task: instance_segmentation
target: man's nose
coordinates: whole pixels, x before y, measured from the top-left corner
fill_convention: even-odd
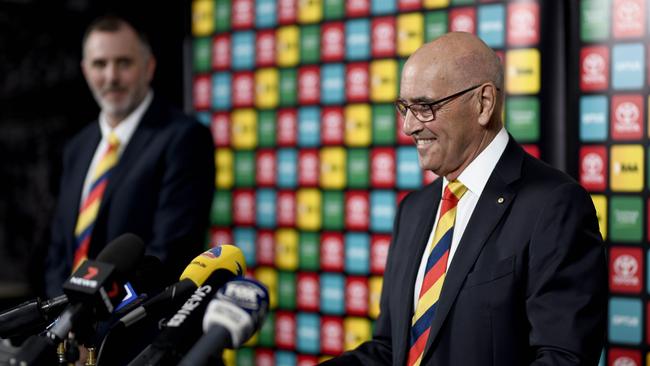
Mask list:
[[[106,67],[104,71],[105,71],[105,77],[107,81],[111,83],[115,82],[119,78],[118,69],[116,63],[110,62]]]
[[[410,136],[422,130],[423,128],[423,123],[416,118],[409,109],[406,114],[403,118],[403,124],[402,129],[404,134]]]

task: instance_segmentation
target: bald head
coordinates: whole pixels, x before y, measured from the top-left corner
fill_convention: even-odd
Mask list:
[[[452,87],[461,88],[465,86],[489,82],[493,82],[498,89],[503,90],[503,70],[500,60],[493,50],[477,37],[469,33],[459,32],[452,32],[444,35],[431,42],[424,45],[409,57],[404,69],[412,66],[419,70],[420,74],[435,75]]]

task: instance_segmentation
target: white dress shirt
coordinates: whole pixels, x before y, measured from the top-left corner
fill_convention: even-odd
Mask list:
[[[499,132],[486,148],[466,167],[457,179],[459,181],[469,189],[467,191],[458,202],[455,221],[447,265],[448,269],[470,218],[485,186],[496,165],[507,145],[509,137],[504,127]],[[428,258],[430,250],[431,241],[436,229],[440,210],[441,200],[437,210],[435,221],[431,232],[427,242],[427,247],[422,257],[415,283],[414,300],[414,308],[416,308],[425,273]],[[447,179],[443,177],[442,194],[448,183]]]
[[[86,198],[89,193],[92,182],[93,173],[100,161],[104,153],[108,147],[108,139],[111,132],[115,134],[120,143],[117,153],[119,158],[128,144],[133,134],[137,128],[145,112],[151,103],[153,96],[153,91],[150,90],[139,106],[113,129],[108,123],[107,118],[104,112],[100,112],[99,119],[99,124],[102,137],[98,145],[86,175],[82,191],[80,206],[82,206]]]

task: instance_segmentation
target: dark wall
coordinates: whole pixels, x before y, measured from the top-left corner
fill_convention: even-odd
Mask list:
[[[189,27],[189,2],[182,1],[164,2],[153,1],[93,0],[0,0],[0,308],[22,297],[34,296],[39,290],[42,267],[40,263],[48,244],[49,224],[57,195],[61,154],[65,141],[96,117],[99,111],[86,85],[80,70],[81,42],[84,29],[93,18],[108,12],[121,15],[136,23],[149,35],[158,63],[154,84],[154,89],[179,108],[183,106],[183,41]]]

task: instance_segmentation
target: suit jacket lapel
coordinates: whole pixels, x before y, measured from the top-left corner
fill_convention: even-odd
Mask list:
[[[446,318],[468,274],[472,268],[486,241],[516,196],[516,191],[510,184],[520,177],[524,151],[517,144],[511,136],[507,147],[486,185],[468,223],[447,273],[434,319],[432,323],[430,333],[423,358],[428,356]]]
[[[404,269],[405,276],[395,276],[398,278],[408,279],[399,290],[400,294],[399,298],[404,299],[403,302],[405,309],[398,313],[403,314],[399,319],[397,333],[400,337],[393,337],[397,342],[394,349],[398,352],[396,359],[400,360],[399,364],[405,364],[409,345],[411,322],[413,311],[413,303],[415,283],[421,259],[428,244],[428,240],[432,229],[441,195],[442,179],[437,179],[434,183],[425,190],[425,196],[422,198],[418,198],[416,211],[417,218],[414,222],[413,226],[407,225],[406,228],[402,227],[401,230],[409,230],[409,228],[414,228],[413,233],[411,238],[406,237],[408,241],[414,243],[412,248],[401,254],[407,256],[407,264]]]
[[[121,180],[126,176],[148,145],[150,140],[155,135],[156,129],[156,125],[159,121],[160,111],[158,107],[157,101],[155,97],[151,104],[143,116],[141,121],[122,154],[109,179],[107,185],[106,190],[102,199],[102,203],[98,215],[101,215],[104,210],[105,204],[119,185]]]

